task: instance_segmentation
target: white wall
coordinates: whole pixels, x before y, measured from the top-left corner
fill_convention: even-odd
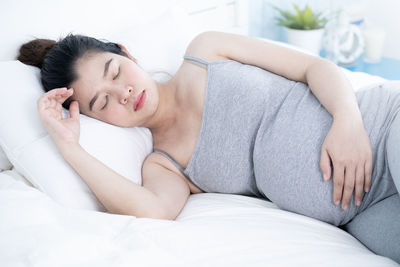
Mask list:
[[[249,35],[263,37],[283,41],[285,40],[282,29],[275,25],[274,16],[278,13],[270,6],[272,4],[281,8],[292,8],[293,1],[302,8],[307,4],[312,7],[327,14],[332,10],[350,5],[360,5],[360,10],[364,9],[364,18],[371,21],[380,26],[384,27],[387,36],[384,47],[384,56],[400,59],[400,0],[331,0],[327,1],[315,0],[249,0],[250,11],[249,20]]]
[[[243,34],[247,34],[248,26],[247,21],[247,0],[145,0],[66,0],[0,0],[0,28],[2,48],[0,52],[0,60],[13,60],[18,54],[18,49],[22,44],[35,38],[46,38],[55,40],[71,32],[77,34],[83,34],[102,39],[107,38],[114,32],[124,32],[135,35],[135,28],[143,24],[147,24],[174,6],[182,6],[187,12],[193,22],[193,31],[216,30],[229,31]],[[242,2],[242,6],[236,6],[236,2]],[[244,13],[244,17],[236,16]]]
[[[101,38],[104,33],[125,28],[138,23],[143,23],[162,13],[169,7],[175,5],[182,5],[197,24],[201,25],[202,29],[207,30],[212,29],[229,31],[256,37],[263,37],[281,41],[285,40],[281,28],[276,26],[273,18],[278,13],[271,7],[271,3],[282,8],[291,8],[293,1],[302,7],[307,3],[312,7],[326,13],[350,3],[359,4],[365,8],[365,18],[372,20],[377,24],[385,27],[388,36],[384,48],[384,56],[400,59],[400,36],[398,28],[400,24],[400,0],[277,0],[149,0],[145,1],[139,0],[88,0],[84,1],[78,0],[0,0],[0,29],[2,41],[2,54],[16,55],[15,48],[20,46],[20,44],[35,37],[55,39],[54,32],[62,36],[69,32],[82,33]],[[0,60],[14,58],[9,56]],[[107,17],[112,16],[112,21]]]
[[[0,56],[0,60],[9,60],[15,58],[17,54],[16,48],[25,42],[37,38],[42,38],[57,39],[64,36],[70,32],[90,35],[94,37],[101,38],[105,37],[107,33],[120,30],[135,24],[144,23],[161,14],[179,0],[149,0],[145,1],[137,0],[65,0],[0,0],[0,36],[2,44],[2,50],[0,54],[9,56]]]
[[[195,0],[181,0],[180,4],[185,8],[192,19],[199,27],[205,30],[221,30],[246,35],[248,34],[248,29],[249,21],[248,17],[249,13],[249,0],[201,0],[203,1]]]
[[[384,56],[400,59],[400,0],[369,0],[367,5],[366,12],[366,17],[372,20],[378,24],[385,27],[386,32],[386,38]]]

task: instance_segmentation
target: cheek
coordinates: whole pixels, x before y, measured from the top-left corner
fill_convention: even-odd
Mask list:
[[[121,122],[125,120],[128,116],[128,111],[124,108],[123,107],[118,105],[110,108],[101,115],[101,117],[105,120],[109,122]]]
[[[127,83],[136,85],[136,87],[133,87],[137,90],[140,90],[146,83],[147,79],[146,72],[145,72],[141,69],[138,67],[131,67],[128,71],[126,76],[124,77],[128,80],[126,80]]]

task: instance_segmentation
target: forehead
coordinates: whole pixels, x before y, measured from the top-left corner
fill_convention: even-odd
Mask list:
[[[99,71],[104,70],[104,65],[106,60],[110,58],[114,54],[107,52],[88,52],[81,57],[81,58],[76,61],[75,67],[78,78],[84,78],[89,75]]]
[[[76,61],[75,68],[77,78],[71,85],[74,89],[74,99],[80,101],[79,105],[81,110],[88,111],[88,105],[91,99],[99,89],[104,81],[103,80],[104,66],[107,60],[108,60],[115,54],[107,52],[89,52]]]

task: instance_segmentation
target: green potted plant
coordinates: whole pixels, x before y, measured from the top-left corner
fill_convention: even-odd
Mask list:
[[[287,10],[283,10],[279,8],[274,6],[275,9],[279,12],[279,16],[274,17],[277,21],[277,25],[285,27],[284,28],[288,43],[289,43],[309,51],[314,54],[319,55],[321,47],[322,37],[324,33],[324,29],[327,19],[320,14],[322,13],[315,13],[307,4],[302,11],[296,4],[292,4],[296,12],[291,12]]]

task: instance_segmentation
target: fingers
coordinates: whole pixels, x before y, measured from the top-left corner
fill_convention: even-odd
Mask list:
[[[364,188],[365,192],[369,192],[369,191],[371,187],[372,165],[372,156],[370,156],[370,157],[365,163],[364,169],[365,173],[365,175]]]
[[[357,166],[356,172],[355,189],[355,193],[354,202],[356,206],[360,206],[362,201],[364,185],[364,164],[362,165]]]
[[[58,89],[54,89],[50,91],[55,91],[51,93],[53,94],[50,94],[49,98],[52,98],[57,101],[56,102],[61,104],[69,97],[73,94],[73,88],[69,89],[69,90],[65,88],[62,88]]]
[[[354,190],[354,203],[356,206],[360,206],[362,202],[363,196],[363,189],[365,188],[365,184],[368,174],[364,173],[365,169],[368,164],[362,164],[356,167],[352,165],[344,166],[344,164],[339,164],[339,163],[335,165],[334,178],[334,193],[333,200],[336,206],[339,204],[341,199],[342,204],[341,206],[343,210],[347,210],[350,204],[351,198]]]
[[[125,46],[119,43],[118,42],[118,46],[123,50],[127,49],[126,48]]]
[[[54,108],[60,104],[61,104],[69,97],[73,94],[73,90],[71,87],[68,91],[66,87],[62,87],[64,88],[59,88],[53,89],[49,91],[44,94],[39,98],[37,103],[39,109],[52,108]]]
[[[344,165],[343,165],[339,163],[335,163],[334,168],[334,174],[333,183],[334,189],[333,196],[333,200],[335,204],[335,205],[339,205],[340,201],[342,197],[342,192],[344,180]]]
[[[328,181],[330,179],[331,175],[331,163],[330,158],[326,149],[323,148],[321,152],[320,167],[323,175],[323,179],[326,181]]]
[[[129,58],[135,62],[136,62],[136,59],[130,54],[125,46],[121,44],[118,44],[122,51],[125,52],[125,53],[128,57]]]
[[[78,101],[73,101],[70,105],[69,109],[71,118],[76,119],[80,120],[79,119],[79,105]]]
[[[347,210],[349,206],[350,200],[351,202],[351,197],[353,193],[355,181],[355,167],[352,165],[348,165],[350,166],[346,166],[345,171],[345,175],[343,191],[342,202],[342,208],[343,210]]]

